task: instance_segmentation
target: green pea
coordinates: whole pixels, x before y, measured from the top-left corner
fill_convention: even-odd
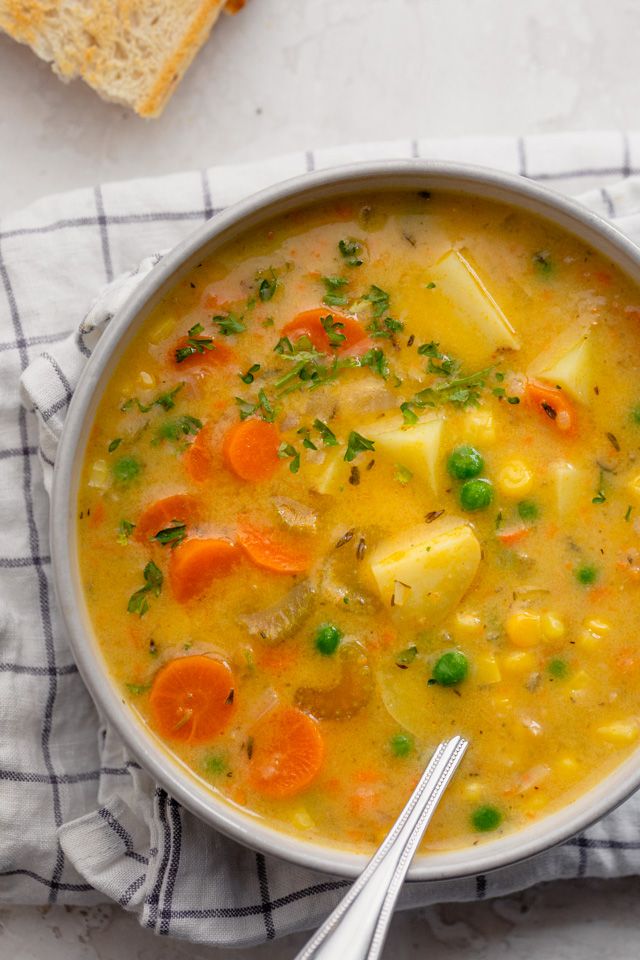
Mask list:
[[[579,583],[583,585],[591,585],[596,581],[598,574],[597,569],[591,565],[585,565],[576,569],[575,575]]]
[[[554,659],[549,662],[548,669],[552,677],[556,679],[562,679],[566,677],[568,673],[568,665],[563,659]]]
[[[454,650],[443,654],[435,664],[432,675],[432,680],[436,683],[445,686],[449,686],[457,684],[461,682],[466,678],[468,671],[468,661],[466,656],[462,652]]]
[[[525,521],[531,521],[536,519],[539,515],[539,509],[536,503],[530,500],[523,500],[518,503],[517,508],[520,518]]]
[[[484,805],[475,809],[471,816],[471,823],[474,829],[479,832],[487,832],[495,830],[503,820],[501,812],[496,807],[489,805]]]
[[[326,623],[319,626],[316,632],[315,639],[315,646],[319,653],[325,656],[329,656],[335,653],[338,647],[343,635],[342,631],[334,624],[330,623]]]
[[[220,775],[226,772],[227,768],[227,763],[223,756],[219,754],[212,754],[203,760],[203,765],[205,772],[211,775]]]
[[[390,741],[391,750],[396,757],[407,757],[412,752],[414,745],[413,739],[409,734],[399,733],[393,736]]]
[[[477,476],[482,470],[484,466],[484,461],[482,456],[478,450],[469,445],[461,445],[454,450],[450,455],[447,462],[447,468],[450,475],[454,478],[460,480],[466,480]]]
[[[488,479],[482,478],[478,478],[466,481],[461,488],[459,494],[459,501],[462,508],[467,511],[472,512],[486,509],[491,503],[493,499],[493,485]]]
[[[131,456],[124,456],[116,460],[112,468],[115,479],[117,482],[125,484],[130,482],[138,476],[141,470],[141,464],[137,459]]]

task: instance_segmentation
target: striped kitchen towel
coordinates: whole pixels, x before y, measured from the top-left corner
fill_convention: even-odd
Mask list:
[[[48,537],[48,498],[57,443],[74,387],[98,337],[119,305],[162,250],[182,240],[192,227],[258,188],[307,170],[363,159],[424,157],[482,163],[538,180],[575,195],[640,241],[640,135],[613,132],[510,138],[405,141],[304,152],[257,163],[106,185],[44,199],[0,221],[0,898],[5,903],[93,903],[111,899],[137,914],[141,923],[159,933],[211,944],[250,944],[317,924],[336,903],[346,882],[257,854],[220,835],[188,813],[152,781],[98,717],[75,667],[52,589]],[[638,795],[579,837],[528,862],[488,875],[457,881],[406,885],[401,907],[496,896],[551,878],[640,874],[640,799]]]

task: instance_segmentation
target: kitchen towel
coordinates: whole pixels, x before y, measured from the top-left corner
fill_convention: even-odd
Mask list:
[[[201,823],[153,783],[97,714],[74,665],[52,587],[48,538],[48,499],[57,444],[73,389],[98,337],[130,290],[161,255],[197,225],[231,203],[271,183],[309,170],[364,159],[421,157],[481,163],[541,181],[574,195],[640,242],[640,134],[608,132],[507,138],[406,141],[303,152],[256,163],[111,184],[46,198],[0,221],[0,902],[89,904],[111,899],[137,914],[141,924],[159,933],[211,944],[252,944],[319,923],[340,897],[347,882],[250,851]],[[401,907],[496,896],[548,879],[587,876],[609,877],[640,873],[640,794],[578,837],[525,863],[465,880],[405,885]]]

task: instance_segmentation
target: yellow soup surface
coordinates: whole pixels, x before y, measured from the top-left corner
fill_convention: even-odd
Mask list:
[[[161,302],[123,354],[100,402],[87,447],[77,504],[80,569],[89,614],[115,683],[152,734],[218,796],[289,833],[359,851],[370,851],[383,837],[414,787],[436,743],[456,732],[470,739],[469,750],[422,849],[452,849],[520,828],[571,801],[628,756],[638,737],[640,533],[640,292],[613,264],[555,226],[503,205],[450,194],[375,194],[313,206],[279,218],[206,258]]]

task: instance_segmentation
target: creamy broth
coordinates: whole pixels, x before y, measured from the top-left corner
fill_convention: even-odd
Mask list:
[[[115,683],[156,737],[217,794],[286,832],[366,852],[381,840],[408,796],[436,743],[452,733],[463,733],[472,744],[422,849],[455,848],[519,828],[569,802],[626,757],[638,739],[640,441],[640,294],[627,278],[590,248],[555,227],[509,207],[454,194],[379,194],[310,207],[275,220],[205,260],[161,302],[125,352],[103,395],[88,442],[78,501],[78,545],[86,603]]]

